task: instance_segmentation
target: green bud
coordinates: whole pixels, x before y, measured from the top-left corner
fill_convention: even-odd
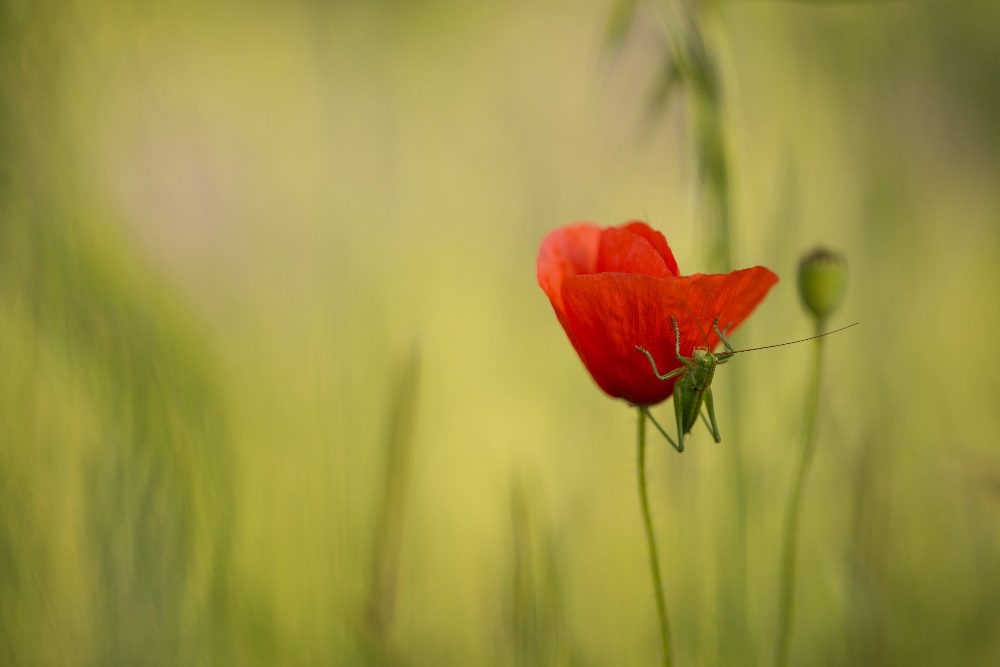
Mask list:
[[[841,301],[846,290],[847,262],[843,255],[825,248],[820,247],[807,254],[800,260],[798,276],[799,293],[804,305],[820,325],[834,311]]]

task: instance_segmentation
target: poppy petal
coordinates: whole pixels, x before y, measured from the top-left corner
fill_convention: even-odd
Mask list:
[[[666,280],[643,275],[620,273],[603,273],[571,277],[563,283],[563,298],[565,305],[565,327],[572,332],[571,340],[584,364],[602,390],[612,396],[624,399],[638,405],[650,405],[661,402],[671,395],[674,382],[657,380],[647,358],[634,347],[639,344],[653,355],[661,375],[680,366],[675,356],[670,314],[677,311],[678,293]]]
[[[765,267],[757,266],[724,274],[696,274],[671,279],[680,295],[682,314],[677,316],[681,335],[682,354],[689,356],[694,347],[703,346],[713,349],[721,342],[713,327],[714,320],[719,316],[719,328],[733,332],[755,309],[779,278]]]
[[[646,223],[639,221],[632,221],[622,226],[621,228],[631,233],[642,237],[653,246],[653,247],[662,258],[667,269],[671,275],[679,275],[678,265],[668,244],[662,233],[649,227]]]
[[[568,277],[583,274],[590,274],[596,271],[602,229],[592,223],[579,223],[554,230],[544,237],[536,262],[536,275],[538,283],[549,298],[561,320],[563,308],[561,289],[562,282]]]
[[[660,253],[643,237],[620,228],[607,228],[601,234],[597,265],[595,273],[609,273],[616,272],[648,275],[658,277],[666,277],[670,275]]]

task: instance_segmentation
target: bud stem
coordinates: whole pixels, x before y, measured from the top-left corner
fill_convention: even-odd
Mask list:
[[[783,554],[776,664],[783,667],[789,664],[794,624],[796,567],[798,532],[801,509],[801,503],[806,481],[816,447],[816,429],[819,401],[822,364],[822,351],[825,338],[817,336],[814,341],[813,368],[809,394],[807,398],[805,427],[802,452],[787,509]],[[816,335],[821,336],[825,327],[821,318],[816,318]]]

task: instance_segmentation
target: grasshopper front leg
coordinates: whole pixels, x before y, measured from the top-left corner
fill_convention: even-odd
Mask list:
[[[679,328],[675,317],[671,315],[671,320],[675,333],[675,355],[678,361],[682,363],[685,369],[690,368],[696,364],[689,358],[683,356],[680,351],[680,337]]]
[[[647,356],[654,371],[655,376],[660,380],[666,380],[683,375],[688,369],[694,365],[694,362],[680,353],[680,341],[679,328],[675,318],[671,315],[671,319],[675,332],[675,352],[676,358],[684,365],[665,374],[660,374],[651,353],[639,345],[635,345],[635,348]]]
[[[688,369],[685,367],[678,368],[665,374],[660,374],[651,353],[639,345],[635,345],[636,349],[645,354],[648,359],[649,360],[654,371],[655,376],[660,380],[665,380],[673,378],[683,374]]]
[[[730,325],[727,325],[721,332],[718,326],[721,317],[721,313],[715,320],[713,324],[713,328],[726,348],[726,353],[721,353],[722,357],[719,361],[721,363],[728,360],[735,352],[735,350],[727,339],[724,333],[728,332]]]

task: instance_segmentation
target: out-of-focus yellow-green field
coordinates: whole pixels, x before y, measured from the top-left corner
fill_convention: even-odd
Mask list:
[[[732,342],[745,348],[802,338],[813,332],[794,289],[798,257],[820,243],[843,251],[850,265],[848,296],[830,325],[862,324],[826,339],[818,448],[802,504],[793,664],[1000,664],[1000,270],[1000,4],[985,2],[643,3],[618,48],[606,48],[613,3],[537,2],[41,2],[0,6],[0,663],[12,665],[129,664],[644,665],[659,660],[656,617],[636,485],[635,410],[600,393],[580,363],[535,280],[535,255],[546,231],[582,219],[611,225],[642,217],[666,235],[685,274],[767,265],[782,279]],[[650,439],[650,490],[678,665],[768,664],[774,661],[783,518],[801,445],[810,345],[741,354],[717,373],[715,388],[722,444],[697,427],[681,456],[659,439]],[[651,112],[667,42],[695,29],[718,70],[719,115],[730,171],[731,231],[722,238],[699,174],[696,122],[700,112],[687,88]],[[733,266],[719,266],[719,242],[727,242]],[[653,413],[670,423],[669,403]]]

